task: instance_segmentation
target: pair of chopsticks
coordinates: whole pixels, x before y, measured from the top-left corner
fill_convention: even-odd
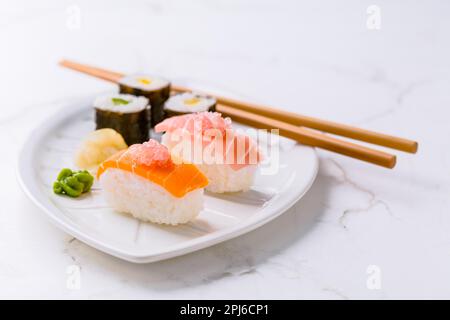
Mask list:
[[[396,155],[374,149],[330,136],[324,133],[329,133],[409,153],[416,153],[418,148],[418,142],[367,130],[351,126],[289,112],[262,105],[244,102],[228,98],[205,93],[216,98],[217,102],[216,110],[238,122],[260,129],[279,129],[280,135],[293,139],[303,144],[320,148],[350,157],[388,168],[393,168],[396,163]],[[115,83],[126,75],[103,69],[66,60],[62,60],[59,65]],[[176,92],[189,92],[193,90],[182,86],[172,85],[172,90]]]

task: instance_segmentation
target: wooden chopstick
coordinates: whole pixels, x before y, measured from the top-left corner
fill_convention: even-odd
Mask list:
[[[258,115],[263,116],[299,126],[306,127],[341,136],[347,137],[353,139],[402,151],[412,153],[416,153],[418,149],[418,143],[415,141],[371,131],[360,128],[334,122],[306,116],[295,113],[274,108],[246,102],[239,101],[221,96],[214,96],[218,103],[229,106]],[[180,92],[192,91],[191,89],[180,86],[172,86],[172,90]]]
[[[308,128],[296,126],[291,124],[231,107],[218,104],[216,107],[217,111],[221,113],[225,116],[229,116],[235,121],[260,129],[269,129],[278,128],[280,135],[293,139],[303,144],[317,147],[354,158],[374,164],[388,168],[393,168],[396,163],[396,156],[391,154],[369,148],[332,137]]]
[[[70,69],[74,70],[105,80],[116,83],[126,75],[119,73],[83,64],[82,64],[68,60],[63,60],[59,62],[59,66],[60,65]]]

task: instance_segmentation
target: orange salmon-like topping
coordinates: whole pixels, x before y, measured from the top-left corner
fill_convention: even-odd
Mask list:
[[[193,164],[175,164],[171,159],[167,149],[154,140],[150,140],[147,144],[137,145],[132,145],[129,149],[120,151],[102,163],[98,169],[97,174],[97,179],[109,168],[119,169],[133,173],[161,186],[175,197],[181,198],[191,191],[208,186],[207,177]],[[167,154],[163,151],[167,151]]]

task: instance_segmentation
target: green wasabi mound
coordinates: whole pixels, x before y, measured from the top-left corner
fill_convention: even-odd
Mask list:
[[[78,197],[83,193],[89,192],[91,188],[94,181],[94,177],[86,170],[77,171],[73,171],[67,168],[63,168],[58,175],[57,179],[53,185],[53,190],[55,194],[67,195],[74,198]]]

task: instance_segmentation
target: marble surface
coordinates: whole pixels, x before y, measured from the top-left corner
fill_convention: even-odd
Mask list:
[[[450,298],[450,197],[449,152],[450,58],[448,1],[277,1],[273,0],[191,1],[12,1],[0,0],[0,71],[0,140],[2,145],[0,195],[0,298],[144,298],[151,299],[208,298],[306,298],[335,299]],[[17,184],[14,169],[21,144],[36,124],[72,97],[113,89],[113,85],[58,68],[56,63],[62,56],[124,72],[150,71],[162,74],[178,83],[206,83],[232,96],[419,140],[420,148],[418,155],[399,154],[398,165],[394,170],[383,169],[327,152],[320,152],[320,173],[310,192],[290,210],[272,222],[244,236],[186,256],[147,265],[134,265],[98,252],[54,227],[26,197]],[[374,3],[380,11],[380,29],[367,28],[367,8]],[[79,288],[68,285],[71,268],[79,268]]]

